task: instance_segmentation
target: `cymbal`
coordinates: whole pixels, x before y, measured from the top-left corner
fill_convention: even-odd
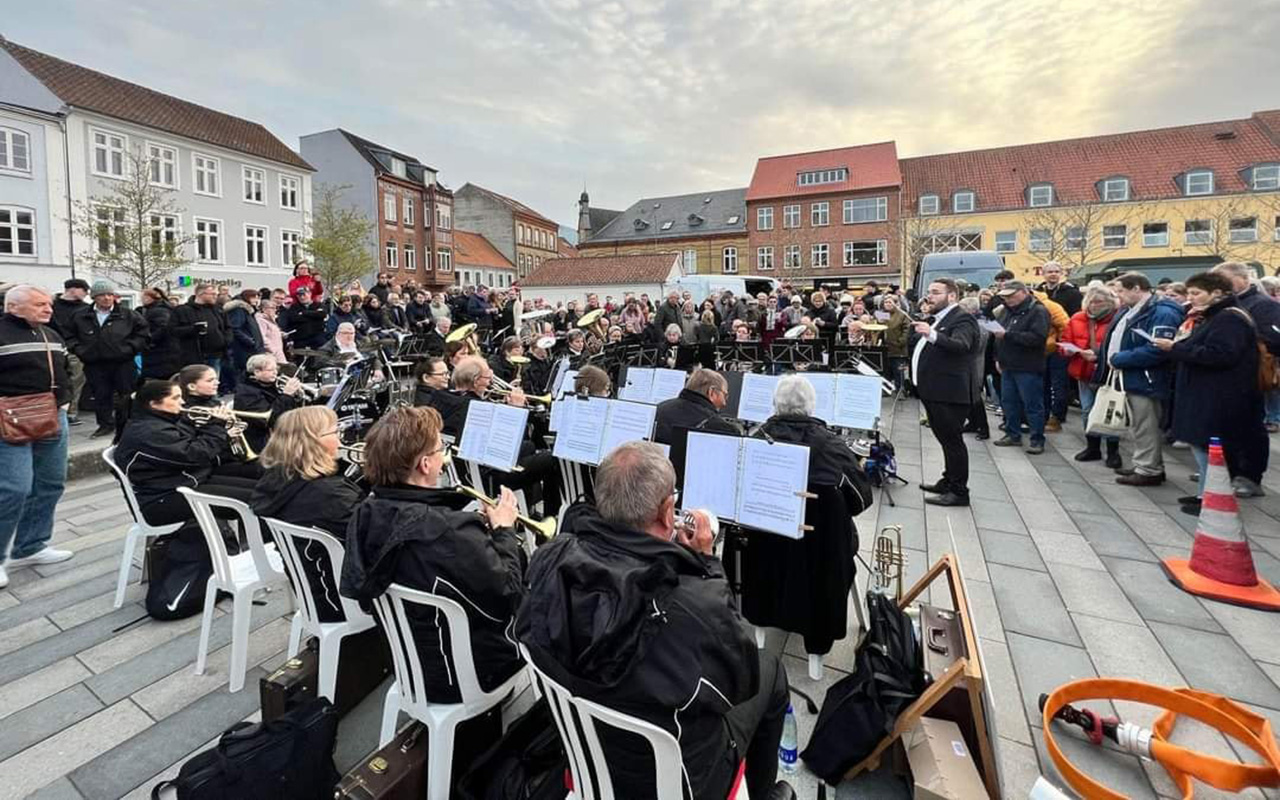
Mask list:
[[[875,323],[863,323],[860,328],[864,331],[882,331],[887,330],[888,326],[883,324]]]
[[[329,355],[327,352],[317,349],[312,349],[296,348],[292,350],[292,354],[296,357],[304,357],[323,358]]]
[[[549,316],[553,313],[553,310],[549,308],[543,308],[522,313],[521,318],[522,322],[530,320],[538,319]]]
[[[468,323],[452,330],[446,337],[446,343],[451,343],[464,340],[473,334],[478,326],[474,323]]]
[[[579,318],[576,324],[577,328],[584,328],[592,326],[604,316],[605,312],[601,307],[588,312]]]

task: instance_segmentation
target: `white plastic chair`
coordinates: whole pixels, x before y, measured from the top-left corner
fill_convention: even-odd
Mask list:
[[[344,546],[335,536],[323,530],[301,526],[269,518],[263,518],[273,535],[291,583],[298,608],[292,619],[288,649],[289,658],[300,651],[303,634],[317,636],[319,640],[319,662],[318,693],[333,702],[342,640],[346,636],[361,632],[377,625],[374,618],[362,610],[358,603],[340,595],[338,589],[344,558]],[[332,571],[326,591],[332,591],[331,601],[336,600],[343,618],[341,622],[321,622],[317,604],[305,567],[308,561],[318,564],[323,563],[317,553],[326,553]]]
[[[682,750],[675,737],[663,729],[646,721],[608,708],[598,703],[574,696],[535,665],[526,647],[521,645],[521,652],[527,664],[536,691],[546,697],[568,757],[574,789],[567,797],[576,800],[613,800],[618,791],[623,790],[629,795],[636,793],[636,787],[615,787],[601,743],[598,728],[599,723],[641,736],[648,741],[653,753],[655,771],[654,798],[683,798],[683,771]],[[749,800],[745,781],[740,780],[730,800]]]
[[[175,533],[182,527],[182,523],[160,526],[152,526],[145,521],[131,485],[126,475],[114,461],[115,448],[114,444],[103,451],[102,458],[121,485],[129,511],[135,520],[127,532],[118,577],[114,603],[114,608],[120,608],[123,604],[128,579],[139,541],[144,544],[151,538]]]
[[[592,491],[592,478],[586,465],[557,457],[562,480],[561,501],[561,507],[564,508],[579,499],[591,495]]]
[[[475,669],[468,621],[463,607],[454,600],[393,583],[383,595],[375,599],[375,608],[389,641],[395,672],[395,681],[388,690],[385,699],[379,747],[383,747],[395,737],[398,716],[401,711],[424,724],[429,732],[427,800],[446,800],[450,796],[453,746],[456,727],[463,721],[479,716],[500,703],[526,680],[523,668],[491,693],[482,691]],[[461,702],[454,704],[430,703],[427,698],[424,675],[406,607],[414,604],[434,607],[447,628],[451,645],[450,657],[456,682],[460,690]]]
[[[235,499],[198,492],[187,487],[178,488],[191,507],[205,537],[212,561],[213,573],[208,579],[195,674],[203,674],[205,665],[216,597],[219,590],[233,594],[233,630],[229,671],[229,690],[234,693],[243,688],[247,666],[247,655],[253,597],[256,591],[278,583],[287,583],[281,558],[274,545],[264,545],[257,517],[245,503]],[[250,551],[229,556],[213,508],[227,508],[235,512],[244,528]]]

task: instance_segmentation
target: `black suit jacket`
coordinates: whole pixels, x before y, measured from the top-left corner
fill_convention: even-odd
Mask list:
[[[956,403],[970,405],[980,397],[981,372],[974,368],[975,361],[982,358],[980,330],[976,318],[959,307],[949,311],[935,328],[937,335],[936,341],[926,343],[920,354],[915,380],[918,396],[925,401]],[[908,356],[914,353],[919,337],[913,333]]]

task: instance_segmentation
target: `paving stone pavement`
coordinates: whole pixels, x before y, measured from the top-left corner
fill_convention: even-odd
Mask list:
[[[1040,457],[970,439],[973,507],[961,510],[926,506],[916,483],[938,477],[942,455],[913,401],[886,402],[886,425],[899,456],[899,473],[912,484],[893,488],[893,506],[881,498],[857,519],[864,558],[880,525],[901,524],[908,560],[906,579],[912,582],[945,552],[957,552],[965,576],[988,680],[988,700],[1003,793],[1021,799],[1040,773],[1060,784],[1045,751],[1035,699],[1067,679],[1098,674],[1139,678],[1170,685],[1186,684],[1231,694],[1280,723],[1280,621],[1274,616],[1206,601],[1180,592],[1162,576],[1159,558],[1188,553],[1196,521],[1180,513],[1174,499],[1192,488],[1188,451],[1167,449],[1168,485],[1143,489],[1118,486],[1104,465],[1071,460],[1084,443],[1076,413]],[[141,798],[234,722],[257,719],[257,679],[283,661],[290,601],[278,592],[254,610],[246,689],[234,695],[226,691],[230,619],[221,609],[213,627],[207,674],[193,675],[199,622],[141,622],[116,634],[113,630],[142,616],[142,586],[131,584],[123,609],[113,609],[112,597],[127,518],[119,489],[107,475],[70,483],[58,511],[54,541],[78,554],[66,564],[14,570],[0,600],[0,797]],[[1132,797],[1177,798],[1177,791],[1158,766],[1084,744],[1064,730],[1057,738],[1082,768]],[[1280,583],[1280,471],[1272,470],[1264,483],[1269,495],[1241,502],[1259,572]],[[770,630],[766,647],[781,652],[793,684],[816,698],[851,669],[854,636],[834,645],[819,682],[808,679],[802,641]],[[342,722],[336,761],[345,770],[375,746],[381,698],[373,696]],[[834,797],[906,798],[910,793],[887,769],[840,785]],[[1207,729],[1180,725],[1174,739],[1212,754],[1247,758],[1242,747]],[[817,797],[817,780],[803,769],[794,779],[801,798]],[[1127,718],[1150,723],[1151,709],[1121,702],[1118,711]],[[802,746],[815,718],[796,702]],[[949,606],[945,592],[935,592],[930,601]],[[1272,454],[1280,459],[1280,437],[1272,437]],[[859,567],[859,588],[865,590],[866,571]],[[1198,786],[1198,796],[1218,797]]]

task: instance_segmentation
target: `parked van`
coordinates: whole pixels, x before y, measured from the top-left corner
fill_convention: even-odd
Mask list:
[[[722,293],[726,289],[731,290],[735,296],[749,294],[753,296],[762,292],[770,295],[779,285],[777,279],[745,276],[721,275],[684,275],[664,285],[662,292],[663,296],[673,290],[682,292],[689,291],[696,301],[700,302],[708,297]]]
[[[914,288],[920,296],[924,295],[930,282],[941,277],[962,280],[980,287],[985,287],[993,283],[995,275],[1006,268],[1000,255],[992,251],[961,251],[953,252],[930,253],[924,256],[916,277]]]

